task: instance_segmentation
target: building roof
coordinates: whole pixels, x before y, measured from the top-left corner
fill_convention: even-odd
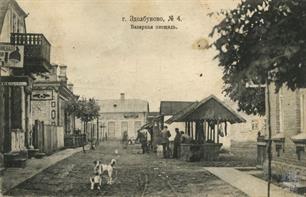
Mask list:
[[[106,100],[97,100],[97,102],[100,106],[100,113],[107,113],[126,112],[148,112],[149,110],[149,103],[146,101],[138,99],[110,99]]]
[[[158,112],[149,112],[148,116],[155,117],[160,115],[160,113]]]
[[[196,102],[180,111],[176,114],[166,121],[166,123],[170,124],[173,122],[196,121],[197,120],[214,120],[227,121],[233,124],[234,123],[238,123],[245,122],[245,119],[242,117],[236,112],[231,108],[221,101],[220,101],[216,96],[212,95],[208,97],[199,102]]]
[[[16,9],[16,10],[24,16],[26,16],[26,14],[22,8],[21,8],[15,0],[1,0],[0,7],[0,33],[2,33],[2,29],[5,17],[8,10],[10,4],[12,4]]]
[[[2,29],[4,21],[8,8],[10,0],[1,0],[0,7],[0,34],[2,31]]]
[[[160,106],[160,114],[165,115],[173,115],[177,113],[183,109],[193,104],[195,102],[185,101],[161,101]]]

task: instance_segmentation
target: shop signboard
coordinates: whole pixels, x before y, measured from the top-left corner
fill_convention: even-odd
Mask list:
[[[6,43],[0,43],[0,66],[3,67],[19,68],[23,68],[24,62],[24,46],[20,45],[13,45]]]
[[[32,93],[32,100],[52,100],[53,98],[53,91],[51,90],[33,90]]]

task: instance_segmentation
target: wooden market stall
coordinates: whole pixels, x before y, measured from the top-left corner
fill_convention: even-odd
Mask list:
[[[180,159],[190,161],[207,160],[214,160],[218,157],[220,148],[221,148],[222,144],[219,139],[227,135],[227,124],[241,123],[246,121],[241,116],[228,106],[221,101],[216,97],[216,96],[212,95],[199,102],[196,102],[185,108],[176,114],[166,121],[167,124],[170,124],[174,122],[185,122],[186,127],[185,132],[190,138],[191,140],[186,143],[182,142],[181,146],[181,150]]]

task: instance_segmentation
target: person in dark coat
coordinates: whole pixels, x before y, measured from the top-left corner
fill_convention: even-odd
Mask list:
[[[163,147],[163,152],[164,158],[169,158],[170,153],[169,140],[169,139],[171,136],[170,130],[169,132],[167,125],[166,127],[165,125],[161,133],[161,143]]]
[[[179,158],[180,152],[181,138],[181,134],[178,128],[175,128],[176,136],[175,134],[174,142],[173,157],[174,158]]]
[[[123,132],[122,140],[123,148],[126,149],[128,144],[128,132],[126,131]]]
[[[136,141],[138,140],[141,144],[142,150],[143,150],[143,154],[147,152],[147,139],[144,133],[143,133],[139,131],[138,132],[137,136]]]

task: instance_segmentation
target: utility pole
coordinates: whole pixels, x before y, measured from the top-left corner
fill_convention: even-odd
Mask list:
[[[271,165],[272,159],[272,154],[271,149],[272,141],[271,137],[272,139],[271,123],[271,119],[270,114],[271,116],[270,108],[271,110],[270,101],[270,96],[269,83],[267,78],[266,85],[266,90],[267,100],[268,122],[268,192],[268,197],[270,197],[270,193],[271,189],[270,190],[271,185],[272,173]]]
[[[271,189],[272,171],[271,165],[272,159],[272,147],[271,149],[272,144],[272,140],[271,121],[271,110],[270,97],[270,93],[269,82],[268,77],[267,77],[265,85],[261,85],[251,84],[247,83],[246,86],[248,88],[265,88],[266,104],[267,110],[266,108],[267,113],[268,129],[268,146],[267,150],[268,158],[268,183],[267,192],[267,196],[270,197]]]

